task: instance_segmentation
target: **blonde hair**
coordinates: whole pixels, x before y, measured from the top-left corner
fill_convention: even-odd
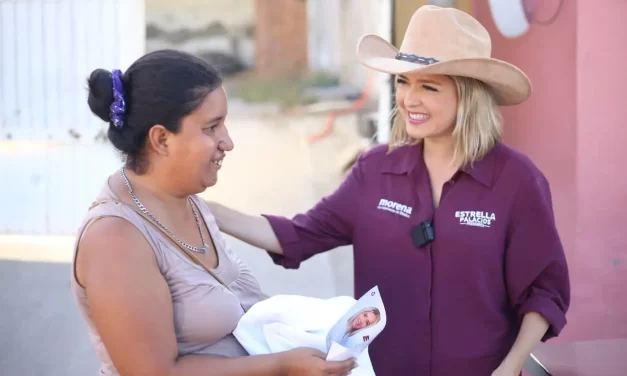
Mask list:
[[[377,324],[381,319],[381,315],[379,309],[375,307],[370,307],[361,310],[356,313],[350,317],[347,321],[347,326],[346,330],[345,335],[352,336],[357,333],[370,327]],[[369,325],[363,328],[354,331],[353,332],[349,324],[358,316],[365,312],[372,312],[375,316],[375,320]]]
[[[485,156],[502,137],[502,119],[493,93],[489,86],[476,79],[458,76],[449,76],[454,82],[457,88],[458,100],[456,123],[453,130],[454,146],[454,151],[452,163],[464,167],[472,164]],[[389,153],[400,146],[420,143],[422,139],[413,139],[407,134],[405,120],[400,115],[396,104],[391,115],[393,123],[390,136]]]

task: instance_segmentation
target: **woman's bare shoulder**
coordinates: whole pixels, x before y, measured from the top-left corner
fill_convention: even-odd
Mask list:
[[[159,374],[158,370],[168,369],[176,360],[177,350],[171,296],[166,282],[157,265],[156,259],[150,244],[133,224],[120,217],[104,217],[93,223],[80,241],[76,264],[76,273],[78,282],[83,284],[89,303],[90,315],[101,338],[113,362],[121,374],[137,372],[143,374]]]
[[[123,218],[115,216],[109,216],[96,219],[85,229],[77,246],[76,267],[76,276],[82,286],[85,282],[85,277],[88,273],[93,276],[103,273],[115,272],[128,267],[136,270],[135,277],[140,278],[139,274],[149,272],[159,272],[154,251],[151,249],[151,245],[135,225]],[[108,272],[107,268],[113,269]]]

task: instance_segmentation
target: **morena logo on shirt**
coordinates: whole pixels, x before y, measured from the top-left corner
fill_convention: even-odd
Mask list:
[[[412,211],[412,207],[395,202],[390,200],[384,199],[380,199],[377,209],[385,210],[408,218],[411,216]]]
[[[459,219],[461,225],[471,226],[478,227],[489,228],[492,222],[496,220],[495,214],[493,213],[481,211],[455,211],[455,217]]]

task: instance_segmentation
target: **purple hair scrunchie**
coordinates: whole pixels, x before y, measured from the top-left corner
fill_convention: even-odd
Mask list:
[[[125,93],[123,85],[121,78],[122,72],[118,69],[112,71],[113,94],[114,100],[110,107],[110,119],[114,126],[118,128],[122,128],[124,124],[123,117],[126,110]]]

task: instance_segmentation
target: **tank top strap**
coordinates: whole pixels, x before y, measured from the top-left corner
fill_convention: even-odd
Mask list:
[[[76,239],[73,252],[73,262],[75,262],[80,241],[89,227],[99,219],[107,217],[116,217],[124,219],[130,223],[142,234],[153,250],[157,259],[158,266],[162,269],[164,262],[163,250],[161,248],[161,244],[158,240],[159,235],[155,229],[151,228],[142,217],[126,205],[121,202],[115,194],[113,194],[106,183],[101,192],[96,199],[90,206],[76,234]]]

